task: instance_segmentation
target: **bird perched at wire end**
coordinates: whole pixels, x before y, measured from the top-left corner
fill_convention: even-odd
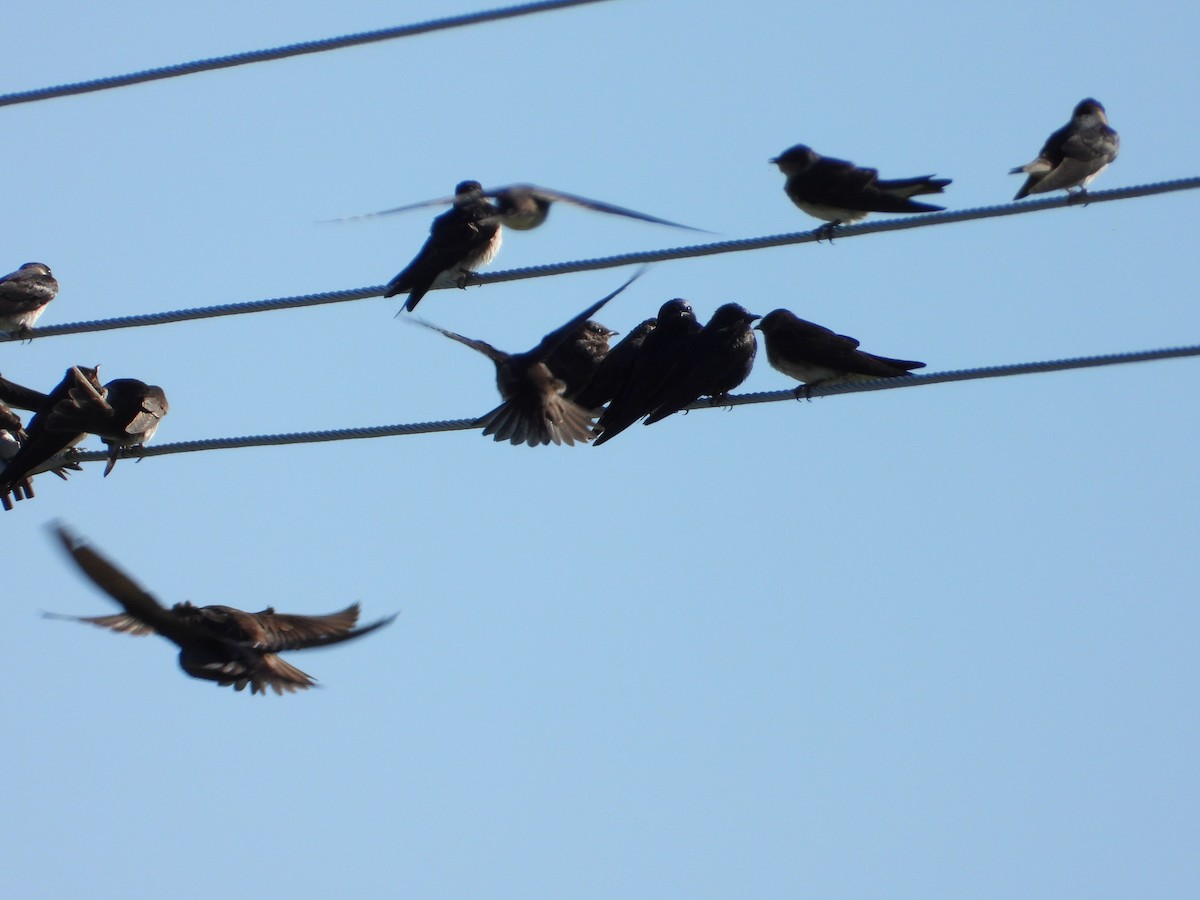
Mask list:
[[[389,282],[384,293],[386,299],[401,293],[409,293],[404,309],[412,311],[430,289],[449,279],[462,287],[475,269],[490,262],[500,249],[502,230],[497,218],[497,210],[482,193],[482,187],[478,181],[463,181],[457,185],[452,208],[434,219],[430,229],[430,235],[415,258]]]
[[[785,191],[794,204],[807,213],[828,223],[817,230],[831,239],[838,224],[861,220],[870,212],[913,213],[942,211],[943,207],[911,200],[913,196],[942,192],[952,181],[928,175],[901,179],[880,180],[876,169],[859,167],[848,161],[823,156],[805,145],[795,145],[771,160],[787,177]]]
[[[57,294],[59,286],[49,267],[42,263],[30,262],[22,265],[19,269],[0,278],[0,330],[22,338],[28,335],[37,320]]]
[[[912,369],[923,368],[926,363],[882,357],[858,350],[859,341],[798,317],[787,309],[776,309],[764,316],[756,327],[765,336],[767,359],[775,369],[803,383],[796,391],[796,396],[810,397],[811,389],[815,386],[909,375]]]
[[[278,694],[314,687],[313,678],[278,657],[279,652],[329,646],[362,636],[391,623],[395,615],[358,628],[359,604],[331,614],[314,616],[277,613],[271,606],[255,614],[225,606],[196,607],[186,601],[167,609],[115,565],[63,527],[54,529],[64,548],[86,577],[124,608],[123,613],[90,617],[45,614],[51,618],[66,618],[137,636],[156,633],[180,647],[179,664],[188,675],[241,690],[249,685],[252,694],[266,693],[269,688]]]
[[[1011,170],[1009,174],[1028,174],[1027,179],[1013,199],[1019,200],[1033,193],[1042,193],[1062,189],[1072,195],[1072,188],[1078,188],[1078,195],[1086,194],[1087,185],[1117,157],[1119,149],[1119,137],[1117,132],[1109,126],[1106,111],[1098,101],[1087,97],[1074,108],[1071,121],[1050,135],[1035,161]]]

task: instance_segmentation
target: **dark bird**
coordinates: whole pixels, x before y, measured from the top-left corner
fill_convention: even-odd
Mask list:
[[[47,395],[39,391],[25,387],[0,377],[0,402],[6,403],[17,408],[35,412],[42,408],[47,399]]]
[[[412,310],[430,289],[443,281],[450,280],[462,286],[475,269],[490,262],[499,250],[502,238],[502,230],[497,219],[497,209],[484,197],[479,181],[464,181],[457,185],[452,208],[434,219],[430,229],[430,236],[412,262],[388,283],[384,295],[389,298],[401,293],[409,293],[404,309]]]
[[[485,435],[494,435],[494,440],[533,446],[552,443],[573,446],[576,441],[587,443],[592,437],[592,413],[565,396],[568,386],[566,381],[553,372],[547,363],[564,344],[579,334],[592,315],[631,284],[641,274],[640,270],[623,285],[591,306],[562,326],[546,335],[536,347],[521,354],[508,354],[483,341],[472,339],[418,320],[418,324],[424,325],[487,356],[495,364],[497,387],[504,402],[479,420]]]
[[[104,475],[109,475],[123,449],[144,445],[153,437],[161,420],[170,409],[162,387],[127,378],[111,380],[100,391],[86,383],[63,400],[56,403],[47,420],[47,428],[53,431],[71,433],[83,432],[99,436],[108,446],[109,456]]]
[[[859,341],[798,317],[786,309],[778,309],[766,314],[755,328],[764,334],[768,361],[777,371],[804,383],[796,389],[796,397],[810,395],[811,388],[822,385],[905,376],[913,369],[924,368],[924,362],[887,358],[858,350]]]
[[[559,201],[595,211],[627,217],[651,223],[693,231],[703,231],[692,227],[618,206],[576,195],[530,184],[515,184],[493,189],[480,191],[480,195],[492,201],[494,219],[510,229],[525,231],[538,227],[547,219],[552,203]],[[455,197],[442,197],[349,218],[354,219],[374,217],[455,202]]]
[[[544,361],[548,369],[565,385],[563,395],[567,400],[575,400],[582,389],[590,383],[609,351],[609,340],[618,333],[590,319],[579,326],[549,353]]]
[[[1028,174],[1027,179],[1013,199],[1018,201],[1030,194],[1047,192],[1062,189],[1071,194],[1073,188],[1077,188],[1080,195],[1085,194],[1087,185],[1117,157],[1119,149],[1119,137],[1117,132],[1109,126],[1105,108],[1097,101],[1087,97],[1074,108],[1071,121],[1050,136],[1036,159],[1026,165],[1012,169],[1009,174]]]
[[[44,310],[57,294],[59,286],[49,267],[42,263],[30,262],[22,265],[18,270],[0,278],[0,331],[4,331],[19,337],[25,337]]]
[[[166,608],[121,570],[73,534],[60,527],[55,530],[61,543],[85,575],[124,609],[123,613],[93,617],[49,615],[88,623],[131,635],[159,634],[180,647],[179,664],[187,674],[241,691],[249,684],[253,695],[272,689],[277,695],[315,686],[313,678],[278,657],[280,652],[329,646],[365,635],[392,622],[394,615],[356,629],[359,612],[358,603],[336,613],[314,616],[278,613],[270,607],[256,614],[225,606],[196,607],[186,601]]]
[[[657,323],[657,319],[653,317],[642,322],[608,351],[585,386],[574,398],[579,405],[587,409],[598,409],[611,400],[631,376],[642,345]]]
[[[20,442],[20,447],[0,472],[0,505],[11,510],[11,499],[20,500],[34,496],[28,479],[33,475],[48,468],[55,470],[61,468],[60,455],[86,438],[86,429],[61,431],[50,427],[49,422],[60,403],[79,403],[101,390],[96,368],[74,366],[66,372],[62,381],[47,395],[26,428],[26,438]]]
[[[599,419],[596,430],[600,433],[595,442],[595,447],[603,444],[655,409],[675,369],[692,352],[692,345],[701,328],[688,301],[678,297],[663,304],[658,313],[655,327],[649,331],[638,348],[628,376],[615,391],[611,400]]]
[[[650,425],[677,412],[703,396],[708,396],[714,405],[750,375],[758,344],[749,323],[761,317],[734,303],[727,303],[718,308],[709,321],[696,336],[686,358],[673,372],[656,408],[646,418],[643,424]]]
[[[912,213],[942,211],[944,207],[914,201],[909,198],[918,195],[940,193],[951,181],[930,175],[891,180],[880,180],[876,169],[859,167],[850,162],[822,156],[805,145],[795,145],[771,161],[787,176],[785,191],[794,204],[807,213],[829,223],[819,229],[831,238],[837,224],[862,220],[869,212]]]

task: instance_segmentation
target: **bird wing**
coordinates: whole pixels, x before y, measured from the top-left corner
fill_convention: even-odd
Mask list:
[[[700,229],[633,210],[578,195],[530,184],[518,184],[485,192],[486,196],[496,196],[504,193],[524,191],[545,201],[560,201],[595,211],[631,218],[647,222],[696,232],[713,233],[704,229]]]

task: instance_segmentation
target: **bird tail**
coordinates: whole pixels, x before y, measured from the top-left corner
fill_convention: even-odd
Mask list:
[[[877,187],[881,190],[894,196],[904,198],[910,198],[917,195],[938,193],[942,193],[947,185],[952,183],[951,179],[942,179],[936,178],[932,175],[926,175],[909,178],[881,181],[876,182]]]
[[[549,444],[574,446],[575,442],[586,443],[593,437],[591,412],[560,396],[548,398],[539,408],[532,410],[510,401],[504,403],[484,416],[480,421],[484,428],[483,434],[492,435],[497,442],[507,441],[515,445],[526,444],[530,446]]]

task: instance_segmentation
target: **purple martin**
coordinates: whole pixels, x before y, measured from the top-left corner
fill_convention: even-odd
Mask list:
[[[279,658],[279,652],[329,646],[365,635],[392,622],[394,615],[362,627],[356,627],[360,606],[356,603],[336,613],[315,616],[277,613],[271,606],[256,614],[225,606],[196,607],[186,601],[167,609],[120,569],[81,540],[61,527],[55,530],[61,542],[81,571],[124,609],[123,613],[92,617],[46,614],[53,618],[68,618],[136,636],[157,633],[180,647],[179,664],[188,675],[241,690],[250,685],[251,694],[266,693],[269,688],[278,694],[310,688],[316,684],[310,676]]]
[[[448,278],[462,286],[475,269],[490,262],[499,250],[502,238],[502,230],[496,217],[497,209],[483,196],[480,182],[464,181],[457,185],[453,208],[434,219],[430,229],[430,236],[412,262],[388,283],[383,297],[389,298],[401,293],[409,293],[404,309],[411,311],[431,288]]]
[[[655,408],[644,420],[645,425],[653,424],[681,410],[702,396],[709,396],[714,405],[750,375],[758,344],[749,323],[761,318],[735,303],[727,303],[718,308],[692,342],[688,355],[674,371]]]
[[[544,223],[554,202],[559,201],[595,211],[627,217],[651,223],[693,231],[703,231],[692,227],[625,208],[584,197],[531,184],[515,184],[493,189],[480,191],[480,195],[492,201],[494,220],[511,229],[523,231],[531,230]],[[373,217],[455,202],[455,197],[442,197],[351,218]]]
[[[88,384],[71,392],[67,398],[55,404],[47,420],[49,430],[69,433],[82,432],[94,434],[102,439],[109,448],[109,456],[104,475],[110,473],[123,449],[144,445],[153,437],[161,420],[170,409],[162,387],[147,384],[139,380],[126,378],[109,381],[100,391]]]
[[[951,183],[951,179],[938,179],[931,175],[891,180],[880,180],[876,169],[859,167],[850,162],[822,156],[805,145],[795,145],[771,160],[787,177],[784,190],[796,206],[811,215],[830,223],[818,229],[831,237],[837,224],[862,220],[869,212],[912,213],[942,211],[943,207],[910,200],[915,195],[942,193],[945,186]]]
[[[483,341],[472,339],[422,321],[417,322],[488,356],[495,364],[497,387],[504,402],[479,420],[485,435],[494,435],[494,440],[535,446],[552,443],[573,446],[576,441],[585,443],[592,438],[592,413],[564,396],[569,385],[548,367],[547,362],[562,345],[577,335],[593,314],[640,276],[641,270],[620,287],[591,306],[562,326],[546,335],[536,347],[524,353],[512,354],[502,351]]]
[[[653,317],[642,322],[608,351],[583,389],[573,397],[579,405],[587,409],[599,409],[611,400],[630,377],[636,363],[640,350],[647,336],[656,327],[657,319]]]
[[[764,334],[768,361],[777,371],[804,383],[796,391],[796,397],[809,396],[812,387],[909,375],[911,370],[925,367],[923,362],[887,358],[858,350],[859,341],[798,317],[786,309],[777,309],[767,314],[755,328]]]
[[[1097,101],[1087,97],[1074,108],[1071,121],[1050,135],[1035,161],[1011,170],[1009,174],[1028,174],[1027,179],[1013,199],[1019,200],[1031,194],[1064,189],[1071,195],[1073,188],[1078,188],[1078,195],[1086,194],[1087,185],[1117,157],[1119,148],[1119,135],[1109,126],[1105,108]]]
[[[23,386],[10,381],[0,376],[0,402],[6,403],[14,407],[29,411],[36,412],[42,408],[48,399],[46,394]]]
[[[19,337],[25,337],[44,310],[57,294],[59,286],[49,267],[42,263],[30,262],[22,265],[18,270],[0,278],[0,331],[4,331]]]
[[[663,304],[658,313],[655,326],[643,339],[627,377],[617,389],[600,418],[596,430],[600,433],[595,442],[596,447],[615,436],[655,409],[675,369],[692,352],[692,345],[701,328],[688,301],[678,297]]]
[[[0,472],[0,504],[6,509],[12,509],[8,497],[18,500],[33,496],[29,480],[32,475],[49,468],[56,469],[62,466],[49,464],[63,453],[87,437],[85,429],[63,431],[52,428],[49,423],[60,403],[72,403],[103,390],[100,386],[96,368],[75,366],[67,371],[62,381],[46,397],[26,428],[27,435],[16,452]]]
[[[548,369],[565,385],[563,395],[567,400],[575,400],[584,387],[590,383],[609,352],[609,339],[618,333],[589,318],[545,357],[544,361]]]

